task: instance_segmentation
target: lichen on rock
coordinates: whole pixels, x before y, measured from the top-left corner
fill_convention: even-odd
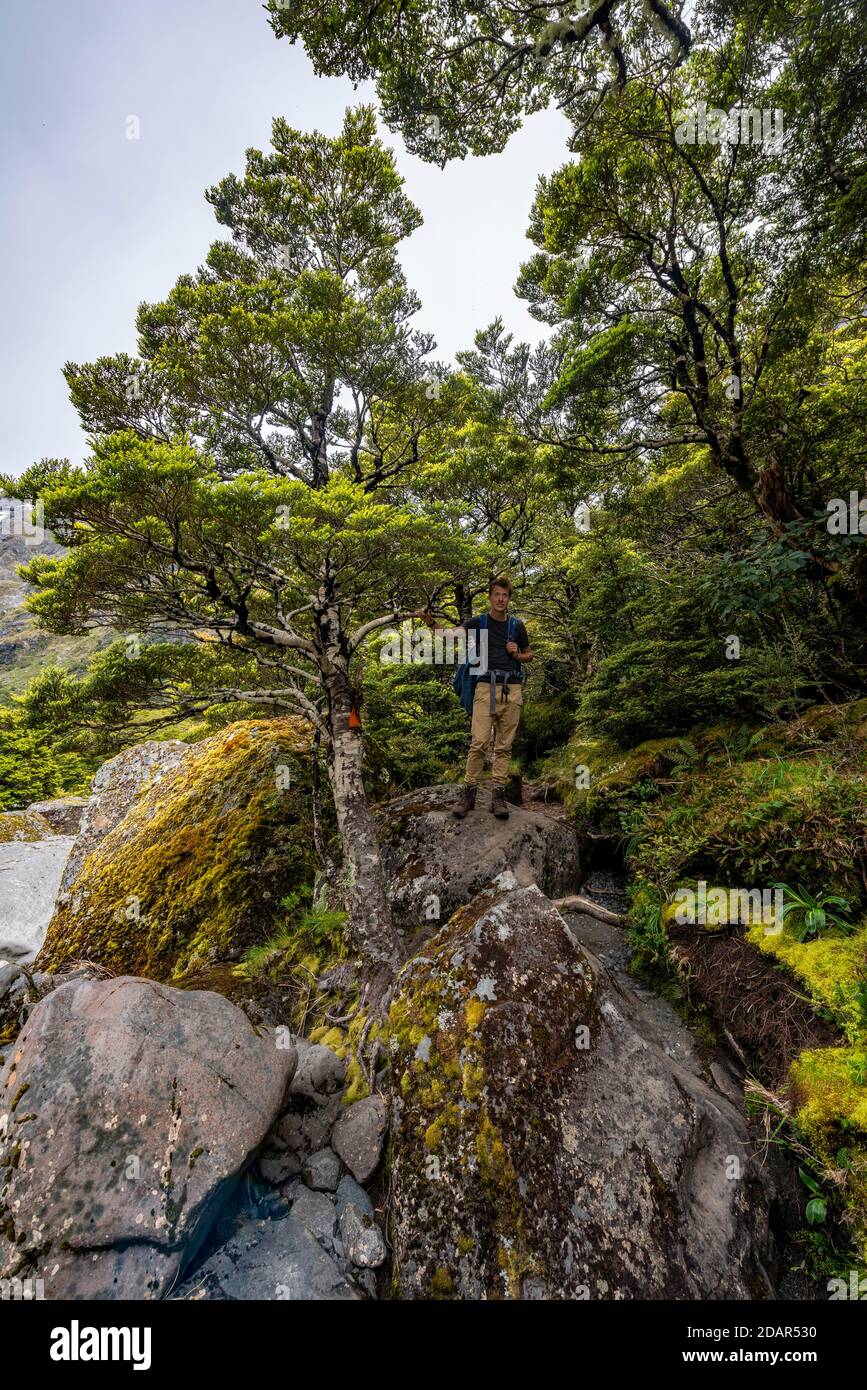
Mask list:
[[[116,971],[175,981],[220,961],[237,960],[245,948],[268,937],[282,898],[291,889],[312,879],[313,846],[299,790],[305,783],[309,731],[297,719],[284,719],[238,723],[191,747],[181,761],[138,792],[125,814],[98,840],[62,896],[39,957],[39,969],[55,970],[72,959],[84,958]]]
[[[736,1107],[689,1067],[672,1059],[594,957],[576,944],[560,914],[537,887],[508,891],[486,890],[455,916],[404,968],[389,1017],[392,1120],[390,1171],[393,1293],[404,1298],[500,1299],[505,1298],[768,1297],[772,1287],[767,1190],[751,1154],[746,1121]],[[728,1181],[725,1164],[733,1153],[740,1157],[742,1182]]]

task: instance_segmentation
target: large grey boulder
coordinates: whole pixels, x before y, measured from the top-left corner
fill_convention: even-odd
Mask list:
[[[476,809],[460,822],[450,814],[461,798],[459,785],[442,785],[409,793],[381,805],[377,811],[389,901],[396,921],[403,929],[437,928],[481,890],[505,874],[522,886],[536,885],[550,897],[561,896],[579,884],[579,848],[577,836],[568,826],[540,813],[512,806],[508,820],[501,821],[490,815],[488,788],[480,789]]]
[[[149,741],[124,750],[99,768],[91,784],[92,793],[81,813],[79,832],[73,849],[68,858],[60,885],[60,901],[66,900],[86,859],[107,833],[122,821],[138,796],[146,791],[177,766],[190,753],[191,745],[175,740]]]
[[[537,888],[482,892],[405,966],[391,1013],[393,1106],[390,1214],[396,1278],[402,1297],[605,1299],[751,1299],[773,1296],[773,1250],[768,1217],[770,1196],[741,1109],[716,1088],[692,1050],[678,1047],[569,930],[562,916]]]
[[[49,824],[41,817],[33,817],[31,824],[39,825],[40,835],[1,838],[3,831],[8,829],[13,817],[4,817],[5,825],[0,825],[0,960],[31,961],[39,951],[52,916],[59,887],[75,837],[53,834]]]
[[[154,1299],[163,1295],[198,1248],[279,1111],[297,1059],[293,1048],[279,1048],[276,1037],[257,1033],[244,1014],[225,998],[208,992],[180,991],[146,980],[124,977],[94,982],[80,980],[59,986],[35,1006],[14,1046],[5,1049],[0,1080],[0,1278],[14,1275],[24,1260],[36,1262],[49,1299]]]

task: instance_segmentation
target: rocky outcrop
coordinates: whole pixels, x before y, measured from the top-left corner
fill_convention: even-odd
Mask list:
[[[344,1100],[345,1063],[328,1048],[295,1038],[299,1061],[281,1113],[263,1144],[255,1167],[247,1177],[247,1199],[227,1215],[172,1297],[180,1299],[285,1300],[352,1300],[376,1295],[375,1271],[387,1260],[386,1244],[368,1194],[350,1172],[343,1172],[342,1151],[350,1168],[362,1169],[369,1180],[380,1164],[384,1147],[386,1106],[376,1095],[347,1106]]]
[[[291,1212],[279,1219],[240,1219],[216,1252],[198,1268],[193,1278],[176,1292],[176,1298],[194,1301],[215,1299],[233,1301],[285,1300],[290,1301],[328,1301],[357,1300],[362,1296],[324,1247],[328,1238],[323,1231],[321,1241],[302,1219]],[[333,1213],[328,1222],[334,1231],[333,1208],[328,1209]]]
[[[76,836],[80,830],[82,818],[88,803],[85,798],[76,796],[51,798],[32,804],[28,809],[30,813],[40,815],[48,824],[53,832],[57,834]]]
[[[248,946],[266,940],[279,914],[281,897],[313,876],[313,850],[303,805],[309,731],[296,719],[238,723],[197,744],[146,744],[123,753],[100,769],[62,881],[59,902],[38,961],[39,969],[56,970],[72,959],[83,958],[120,973],[133,973],[167,981],[197,975],[222,963],[237,961]]]
[[[391,1013],[393,1108],[390,1184],[395,1283],[402,1297],[557,1299],[758,1298],[773,1297],[767,1189],[753,1157],[746,1122],[738,1106],[715,1086],[687,1044],[681,1050],[645,1016],[593,953],[581,947],[556,908],[534,887],[508,891],[488,890],[460,911],[405,968]]]
[[[56,834],[49,820],[33,806],[24,812],[11,812],[0,815],[0,960],[18,960],[26,963],[33,959],[40,947],[54,910],[55,900],[67,860],[74,842],[72,836]]]
[[[106,835],[126,817],[138,797],[153,788],[189,754],[191,745],[175,740],[161,742],[151,741],[125,750],[99,767],[91,784],[91,794],[80,816],[77,841],[67,864],[61,886],[61,901],[66,900],[86,860]]]
[[[163,1296],[202,1242],[280,1109],[297,1060],[295,1048],[272,1035],[259,1035],[240,1011],[217,994],[175,990],[144,980],[126,977],[101,981],[76,981],[59,986],[36,1005],[0,1070],[0,1278],[38,1267],[49,1299],[151,1299]]]
[[[455,785],[427,788],[384,803],[378,813],[389,899],[396,922],[405,929],[436,928],[503,873],[522,886],[534,885],[553,898],[577,886],[579,870],[579,842],[569,827],[540,813],[512,806],[508,821],[495,820],[488,809],[489,791],[480,791],[477,809],[461,822],[450,814],[460,798],[461,788]]]

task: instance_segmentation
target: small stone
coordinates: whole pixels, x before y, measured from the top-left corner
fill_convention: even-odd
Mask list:
[[[382,1153],[388,1118],[388,1107],[380,1096],[370,1096],[353,1104],[334,1127],[331,1143],[357,1181],[363,1183],[369,1180],[379,1163]]]
[[[384,1240],[378,1226],[355,1206],[350,1204],[345,1207],[340,1220],[340,1232],[346,1253],[351,1263],[360,1268],[369,1269],[377,1268],[384,1263],[387,1254]]]
[[[356,1281],[364,1290],[370,1298],[375,1299],[377,1290],[376,1287],[376,1277],[371,1269],[359,1270],[354,1276]]]
[[[279,1185],[300,1172],[301,1165],[295,1154],[287,1150],[278,1154],[259,1155],[258,1167],[262,1177],[265,1181],[275,1186]]]
[[[334,1246],[334,1236],[337,1223],[337,1215],[334,1199],[324,1192],[302,1187],[292,1204],[291,1215],[298,1221],[332,1253]]]
[[[373,1204],[365,1191],[348,1172],[341,1179],[336,1192],[337,1212],[338,1220],[347,1205],[351,1204],[355,1206],[365,1215],[373,1220],[374,1214]]]
[[[345,1108],[339,1094],[329,1097],[322,1097],[316,1100],[296,1098],[294,1107],[282,1116],[275,1130],[276,1137],[291,1150],[303,1158],[310,1154],[328,1146],[334,1124]]]
[[[324,1148],[310,1155],[302,1169],[303,1180],[308,1187],[318,1191],[335,1191],[338,1185],[342,1170],[341,1160],[331,1148]]]
[[[319,1100],[343,1089],[347,1063],[329,1048],[319,1044],[306,1043],[303,1039],[298,1039],[296,1044],[298,1051],[298,1063],[290,1088],[290,1095]]]

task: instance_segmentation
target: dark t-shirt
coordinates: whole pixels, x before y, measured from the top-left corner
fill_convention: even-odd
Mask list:
[[[522,671],[522,663],[506,650],[506,644],[508,640],[508,620],[499,621],[487,615],[488,646],[487,653],[487,670],[503,670],[518,674]],[[525,651],[530,647],[525,624],[518,618],[515,622],[513,639],[517,644],[519,651]],[[462,625],[466,630],[479,629],[480,615],[464,621]],[[487,671],[479,680],[490,680]],[[482,643],[480,637],[477,642]]]

